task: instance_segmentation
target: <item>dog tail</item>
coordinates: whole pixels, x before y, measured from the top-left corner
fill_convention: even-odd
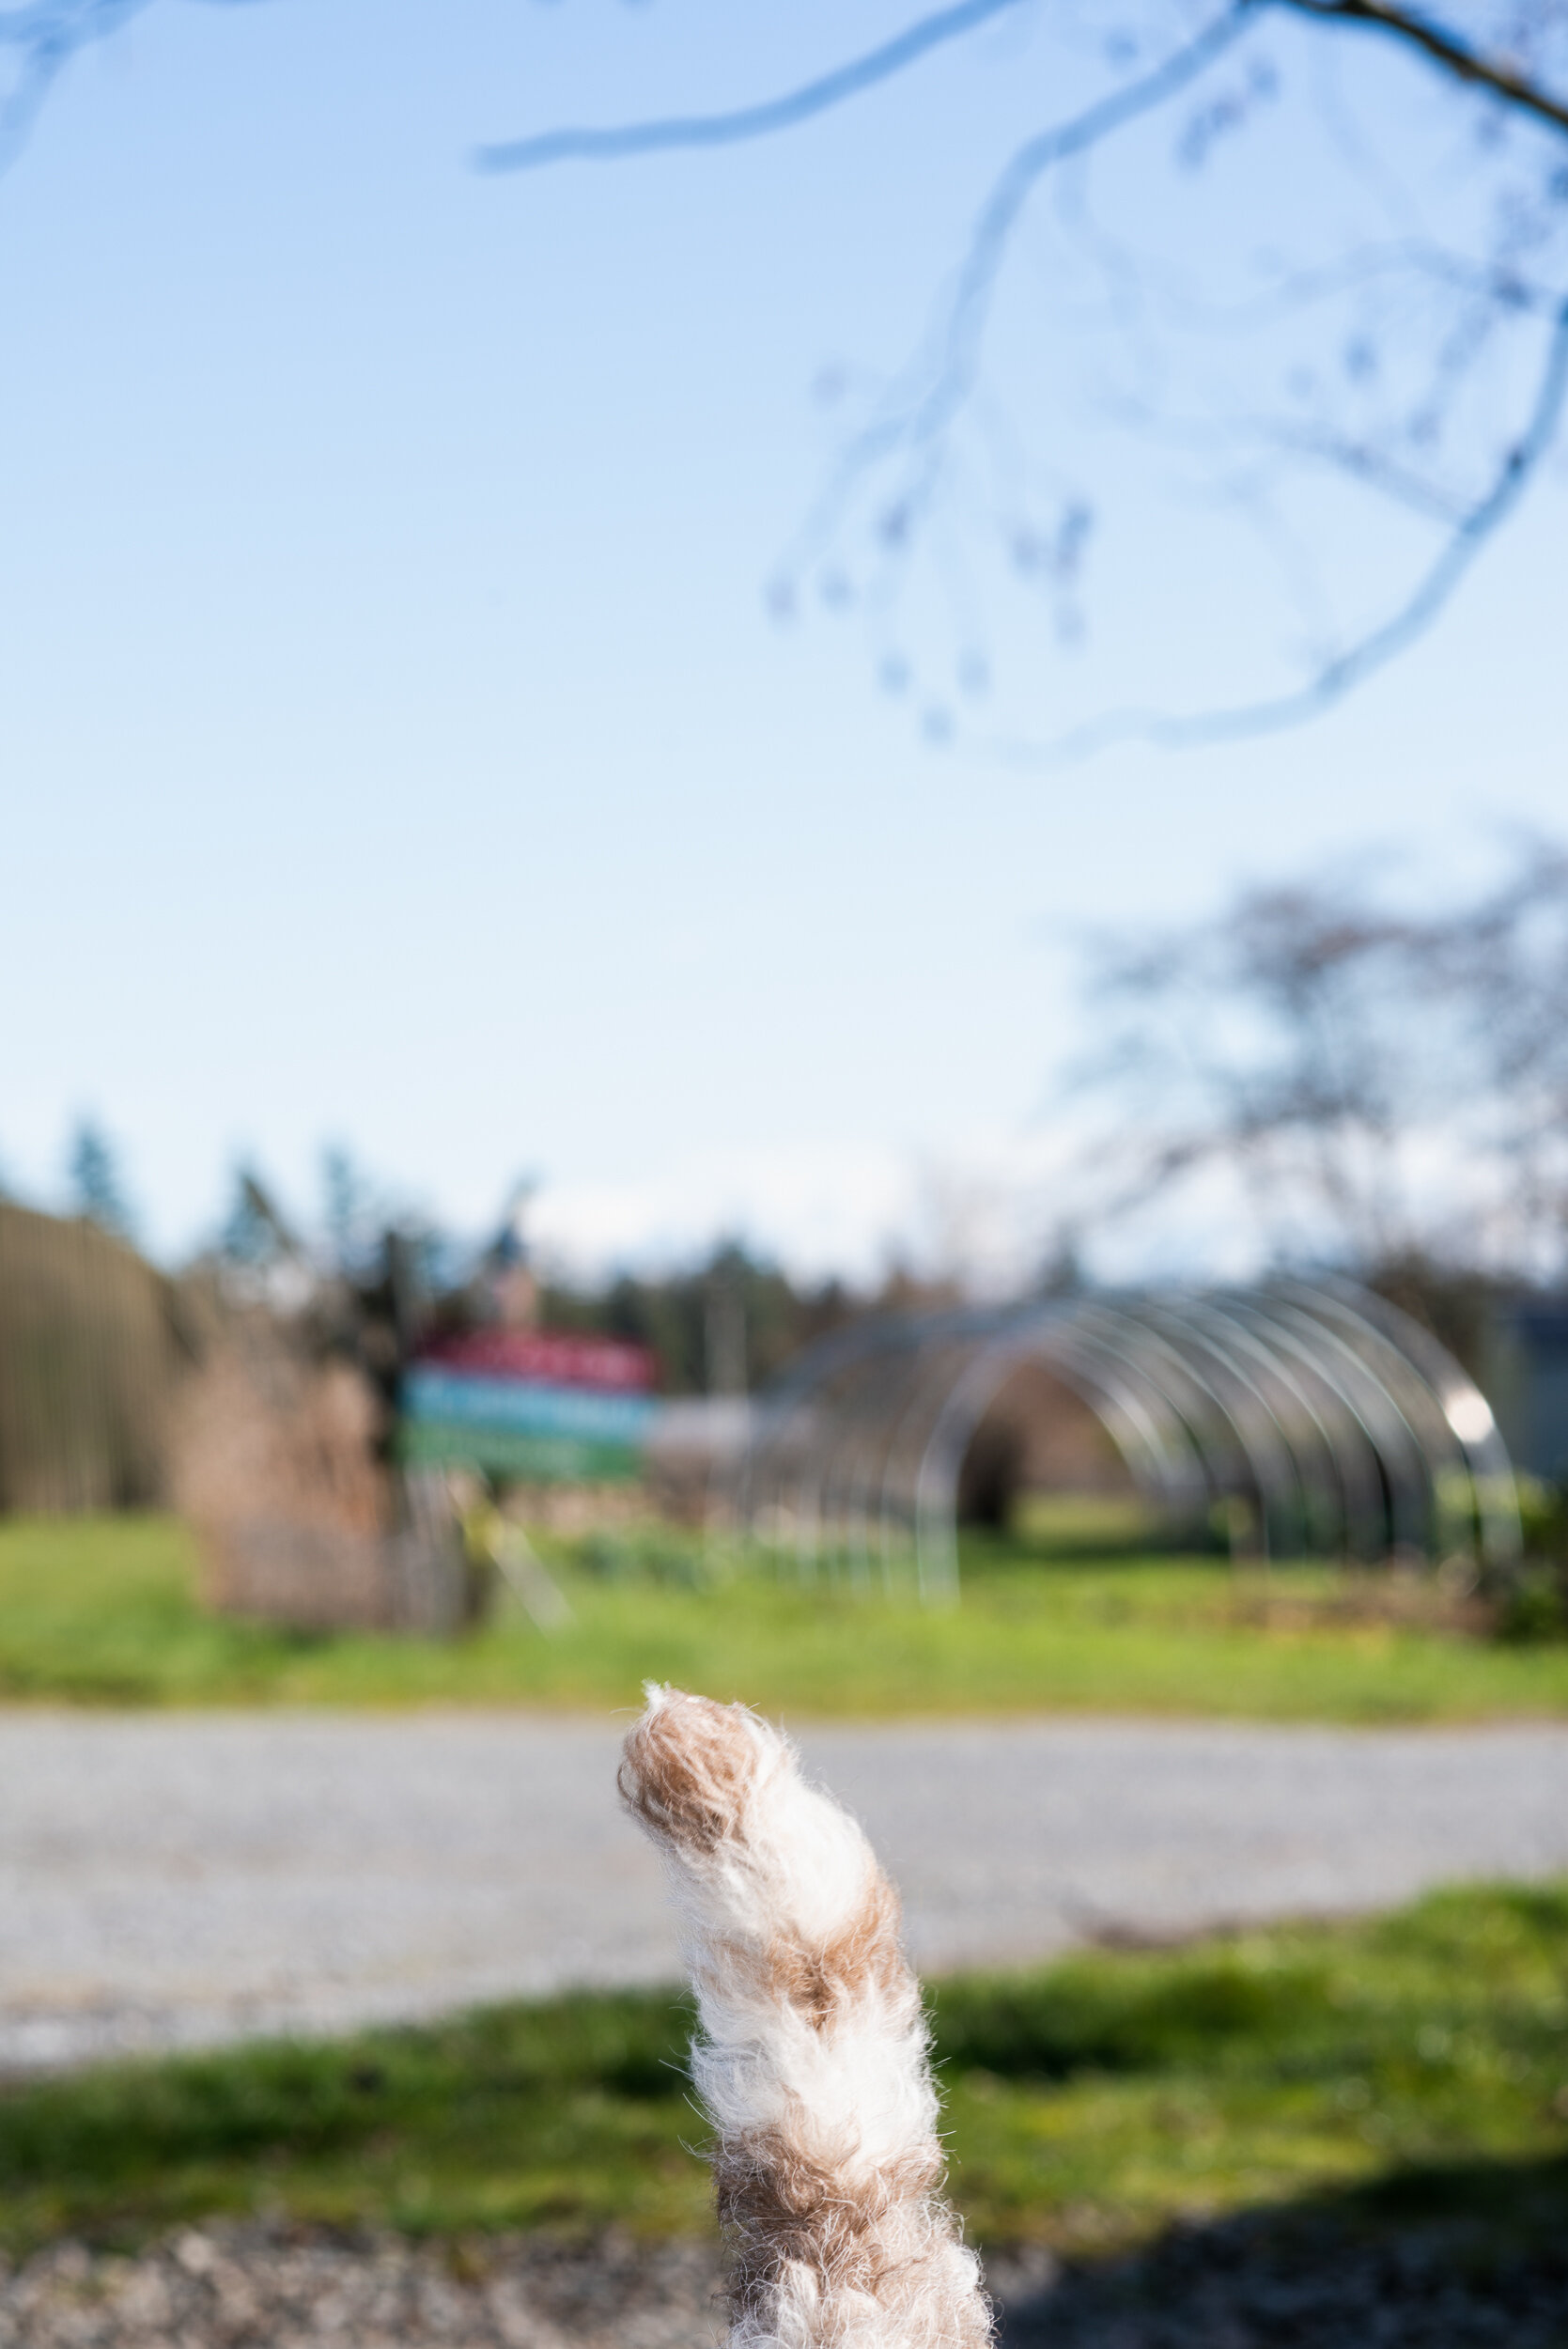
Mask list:
[[[619,1781],[625,1800],[667,1856],[701,2018],[692,2054],[693,2080],[716,2133],[716,2203],[732,2246],[732,2349],[984,2349],[991,2330],[977,2259],[964,2247],[942,2192],[945,2170],[920,1990],[900,1949],[898,1900],[860,1828],[833,1799],[807,1784],[789,1741],[747,1709],[650,1685],[646,1710],[628,1738]]]

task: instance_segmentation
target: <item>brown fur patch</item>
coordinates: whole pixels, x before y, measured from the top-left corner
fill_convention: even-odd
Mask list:
[[[626,1740],[617,1781],[623,1799],[656,1837],[668,1843],[708,1853],[734,1834],[756,1767],[756,1751],[742,1705],[724,1706],[704,1698],[675,1692],[640,1722]]]
[[[807,2015],[815,2029],[823,2030],[840,2009],[875,1986],[891,1995],[910,1980],[899,1942],[900,1910],[897,1895],[888,1879],[878,1870],[871,1880],[863,1905],[854,1920],[830,1941],[815,1947],[778,1941],[768,1950],[768,1967],[779,1993]]]
[[[919,1996],[899,1943],[901,1914],[897,1893],[879,1870],[871,1878],[862,1906],[853,1920],[830,1940],[815,1943],[777,1936],[759,1951],[755,1944],[724,1940],[714,1943],[709,1962],[717,1974],[738,1972],[752,1976],[768,1995],[802,2013],[815,2030],[826,2030],[870,1990],[878,1989],[892,2005],[903,1992],[913,2005]]]
[[[733,2238],[732,2297],[737,2311],[760,2306],[786,2263],[800,2262],[835,2285],[877,2294],[893,2269],[885,2239],[885,2221],[895,2207],[922,2203],[940,2183],[944,2163],[935,2142],[876,2171],[860,2175],[813,2157],[786,2130],[755,2130],[722,2142],[716,2161],[716,2198],[719,2218]]]

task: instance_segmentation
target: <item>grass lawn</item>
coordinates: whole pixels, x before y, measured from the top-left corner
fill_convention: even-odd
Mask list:
[[[932,1990],[937,2048],[946,2086],[955,2195],[974,2240],[1098,2251],[1139,2241],[1170,2220],[1358,2189],[1397,2201],[1401,2219],[1440,2205],[1461,2179],[1467,2205],[1520,2216],[1519,2179],[1530,2179],[1537,2224],[1560,2236],[1568,2224],[1568,1888],[1450,1891],[1374,1922],[1263,1931],[1158,1953],[1087,1953],[1027,1974],[945,1980]],[[571,2232],[615,2220],[648,2232],[706,2226],[706,2172],[687,2148],[703,2136],[681,2070],[691,2015],[672,1992],[568,1998],[321,2045],[272,2045],[104,2069],[0,2092],[0,2246],[15,2254],[64,2232],[123,2247],[185,2218],[252,2212],[452,2235],[538,2225]]]
[[[204,1615],[194,1598],[194,1560],[187,1534],[171,1519],[151,1517],[0,1522],[0,1698],[128,1704],[521,1703],[603,1707],[634,1704],[643,1679],[660,1677],[794,1714],[860,1716],[1067,1707],[1369,1722],[1568,1713],[1568,1644],[1513,1649],[1421,1625],[1356,1619],[1331,1569],[1279,1569],[1267,1596],[1212,1560],[1063,1559],[1043,1538],[968,1543],[961,1606],[950,1614],[845,1591],[811,1593],[753,1571],[713,1589],[685,1588],[630,1567],[616,1578],[554,1557],[574,1618],[547,1638],[508,1600],[483,1630],[451,1644],[393,1636],[298,1634]]]

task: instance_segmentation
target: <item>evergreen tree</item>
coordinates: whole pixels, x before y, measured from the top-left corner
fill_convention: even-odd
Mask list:
[[[284,1258],[298,1256],[303,1251],[260,1175],[251,1167],[242,1165],[236,1170],[232,1201],[219,1236],[219,1252],[232,1264],[253,1270],[264,1270]]]
[[[104,1132],[93,1120],[85,1118],[78,1124],[70,1149],[69,1169],[74,1212],[116,1237],[127,1240],[132,1237],[132,1220],[124,1196],[116,1152]]]

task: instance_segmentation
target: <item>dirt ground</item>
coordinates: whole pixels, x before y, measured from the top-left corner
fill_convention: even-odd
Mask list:
[[[525,2237],[416,2248],[395,2237],[353,2242],[248,2224],[185,2230],[137,2259],[91,2254],[76,2244],[56,2245],[12,2273],[0,2266],[0,2349],[713,2349],[724,2331],[719,2255],[713,2243],[647,2244],[615,2233],[581,2247]],[[1322,2219],[1250,2217],[1177,2231],[1141,2257],[1063,2270],[1043,2250],[999,2258],[988,2270],[1006,2349],[1560,2349],[1568,2339],[1568,2243],[1500,2258],[1466,2243],[1463,2228],[1414,2229],[1365,2242]]]

